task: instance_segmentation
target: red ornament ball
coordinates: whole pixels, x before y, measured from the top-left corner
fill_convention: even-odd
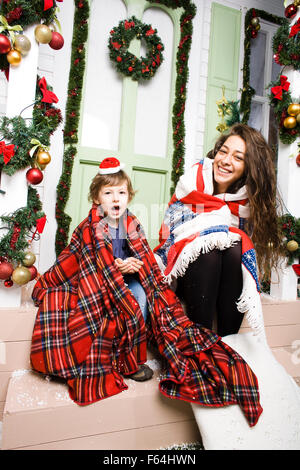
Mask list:
[[[55,31],[53,31],[52,34],[52,38],[49,44],[50,47],[55,50],[58,50],[62,48],[64,44],[64,40],[63,36],[59,33]]]
[[[297,6],[295,4],[291,4],[287,6],[285,10],[285,16],[290,19],[294,17],[297,13]]]
[[[8,37],[2,34],[0,34],[0,54],[5,54],[9,52],[11,48],[11,43]]]
[[[37,275],[38,274],[37,269],[36,267],[32,265],[32,266],[27,267],[27,268],[30,272],[31,276],[31,280],[35,279]]]
[[[9,278],[11,276],[14,269],[12,264],[11,263],[7,261],[4,261],[0,263],[0,278],[1,280],[5,280]]]
[[[40,183],[43,179],[43,174],[41,170],[37,168],[32,168],[28,170],[26,174],[26,178],[29,183],[35,185]]]
[[[13,285],[13,281],[10,279],[8,279],[4,281],[4,286],[8,288],[12,287]]]
[[[299,153],[296,158],[296,162],[297,166],[299,166],[300,168],[300,153]]]

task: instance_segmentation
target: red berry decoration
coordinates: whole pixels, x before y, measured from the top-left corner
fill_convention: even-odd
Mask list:
[[[28,170],[26,174],[26,178],[29,183],[35,185],[39,184],[43,179],[43,174],[41,170],[37,168],[32,168]]]
[[[7,288],[9,288],[13,286],[13,281],[10,279],[8,279],[4,281],[4,286]]]
[[[2,34],[0,34],[0,54],[5,54],[9,52],[11,48],[11,43],[8,37]]]
[[[49,44],[50,47],[55,50],[58,50],[62,48],[64,44],[64,40],[63,36],[59,33],[55,31],[53,31],[52,34],[52,38]]]
[[[4,261],[0,263],[0,279],[3,280],[7,280],[11,276],[14,269],[12,264],[11,263],[7,261]]]
[[[290,19],[294,17],[297,13],[297,6],[295,4],[291,4],[287,6],[285,10],[285,16]]]
[[[296,163],[299,168],[300,166],[300,153],[299,153],[296,158]]]

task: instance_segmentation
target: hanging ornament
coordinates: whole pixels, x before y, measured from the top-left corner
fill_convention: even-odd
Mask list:
[[[36,267],[32,265],[33,266],[29,266],[28,269],[29,270],[31,275],[31,279],[29,280],[31,280],[35,279],[38,273],[37,269]]]
[[[299,245],[296,240],[291,240],[287,243],[286,248],[289,250],[287,251],[293,252],[298,250],[299,246]]]
[[[51,160],[51,156],[50,156],[49,152],[45,151],[44,149],[40,148],[37,152],[36,160],[39,165],[45,165],[49,164]]]
[[[296,127],[297,123],[296,118],[293,116],[289,116],[285,118],[283,122],[283,126],[287,129],[292,129]]]
[[[10,279],[8,279],[4,281],[4,286],[7,288],[9,288],[13,286],[13,281]]]
[[[36,258],[35,254],[31,252],[27,252],[24,257],[22,261],[22,264],[27,267],[32,266],[36,260]]]
[[[11,263],[7,261],[2,261],[4,262],[0,262],[0,278],[1,280],[5,280],[9,278],[12,274],[14,269],[12,264]]]
[[[31,280],[31,274],[28,268],[24,266],[19,266],[14,270],[12,274],[12,281],[19,285],[23,285],[27,283]]]
[[[38,168],[30,168],[26,173],[26,178],[29,184],[37,185],[38,184],[43,180],[43,175],[42,171]]]
[[[49,44],[50,47],[55,50],[58,50],[62,48],[64,44],[64,39],[62,35],[58,32],[54,31],[52,33],[52,38]]]
[[[11,43],[8,37],[2,34],[0,34],[0,54],[6,54],[10,51],[11,47]]]
[[[11,49],[7,54],[6,56],[7,60],[10,64],[10,65],[14,66],[18,66],[20,63],[22,59],[22,57],[19,51],[15,50],[16,49]]]
[[[285,14],[286,18],[291,19],[296,16],[297,12],[297,7],[295,4],[295,3],[287,6],[285,10]]]
[[[296,117],[300,112],[300,103],[293,103],[289,105],[287,111],[290,116],[292,116]]]
[[[259,18],[257,17],[255,9],[253,9],[252,12],[252,19],[251,19],[249,27],[250,27],[251,36],[252,38],[256,38],[261,27],[260,25]]]
[[[296,157],[296,163],[299,168],[300,166],[300,152]]]
[[[31,43],[27,36],[24,35],[24,34],[20,34],[16,36],[14,44],[14,48],[24,56],[26,56],[29,52],[31,48]]]
[[[296,118],[297,124],[299,124],[300,126],[300,113],[299,113]]]
[[[48,26],[44,24],[37,25],[34,32],[37,42],[44,44],[49,44],[52,38],[52,32],[50,28]]]

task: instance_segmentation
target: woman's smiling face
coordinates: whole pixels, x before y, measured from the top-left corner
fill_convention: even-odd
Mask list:
[[[215,186],[215,193],[220,194],[225,193],[231,185],[243,176],[245,169],[245,165],[246,145],[243,139],[237,135],[229,136],[215,156],[213,166],[213,174]]]

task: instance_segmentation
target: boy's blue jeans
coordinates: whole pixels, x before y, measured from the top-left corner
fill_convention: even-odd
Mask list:
[[[148,308],[146,295],[144,290],[141,284],[132,276],[128,277],[125,281],[128,287],[131,291],[139,305],[143,315],[145,323],[148,315]]]

